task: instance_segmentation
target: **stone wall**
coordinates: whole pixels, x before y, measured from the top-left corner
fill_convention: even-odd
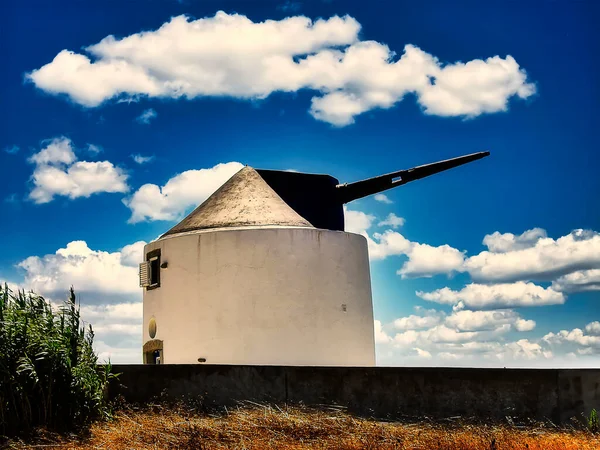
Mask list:
[[[121,374],[110,390],[112,396],[121,394],[130,402],[145,402],[157,397],[176,399],[184,397],[201,397],[206,405],[220,407],[233,405],[240,401],[283,403],[302,403],[308,405],[338,405],[347,407],[350,412],[362,415],[391,418],[424,416],[441,419],[455,416],[498,419],[508,416],[516,418],[549,419],[556,423],[566,423],[571,417],[589,413],[592,408],[600,409],[600,369],[509,369],[342,367],[246,366],[235,365],[114,365],[114,371]]]

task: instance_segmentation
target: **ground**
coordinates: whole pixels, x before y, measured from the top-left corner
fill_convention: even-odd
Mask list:
[[[584,450],[600,449],[600,435],[590,433],[581,426],[560,428],[548,423],[519,426],[508,424],[481,424],[468,423],[460,418],[447,419],[444,423],[434,423],[425,418],[418,421],[386,422],[353,416],[339,409],[311,409],[298,407],[270,406],[247,403],[236,408],[213,414],[197,411],[191,406],[174,406],[152,405],[138,408],[129,406],[118,410],[113,420],[93,424],[87,432],[76,435],[59,435],[41,431],[26,441],[12,441],[7,448],[109,449],[226,449],[389,449],[488,450],[521,449],[556,450],[561,449]]]

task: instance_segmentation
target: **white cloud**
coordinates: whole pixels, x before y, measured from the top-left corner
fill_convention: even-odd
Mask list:
[[[139,287],[137,262],[141,262],[144,242],[140,241],[124,246],[120,251],[110,252],[90,249],[85,241],[73,241],[54,253],[39,257],[33,255],[17,265],[25,271],[23,282],[18,283],[19,288],[33,291],[51,299],[53,306],[59,305],[67,297],[69,286],[74,287],[81,314],[81,318],[86,325],[91,324],[95,333],[94,346],[101,362],[109,359],[114,363],[141,363],[142,319],[143,314],[142,291]]]
[[[407,254],[409,258],[397,272],[404,278],[423,277],[430,277],[436,274],[446,274],[460,270],[464,260],[464,253],[447,245],[443,245],[435,247],[427,244],[412,243],[412,247]]]
[[[360,234],[366,234],[366,230],[368,230],[372,225],[375,219],[375,216],[359,211],[353,210],[349,210],[345,205],[344,207],[345,232],[348,232]]]
[[[400,234],[391,230],[367,236],[371,259],[381,259],[395,255],[405,255],[410,258],[398,272],[402,277],[426,277],[436,274],[459,272],[467,272],[474,281],[488,283],[503,283],[500,288],[506,291],[510,286],[521,289],[527,285],[516,283],[508,284],[508,282],[525,281],[554,281],[552,289],[556,291],[573,292],[600,289],[600,233],[590,230],[578,229],[555,240],[547,237],[545,229],[535,228],[517,236],[510,233],[501,234],[497,232],[484,237],[484,243],[491,251],[485,251],[465,259],[465,253],[448,245],[434,246],[410,241]],[[552,297],[556,303],[559,299],[555,292]],[[481,291],[486,288],[478,287]],[[529,295],[532,289],[530,284]]]
[[[426,350],[425,350],[415,347],[413,350],[416,352],[418,357],[421,358],[427,359],[431,359],[432,357],[431,353]]]
[[[469,284],[459,291],[455,291],[446,287],[430,292],[417,291],[416,295],[425,300],[442,304],[455,305],[457,309],[467,308],[474,309],[486,309],[551,305],[564,303],[566,298],[563,294],[552,289],[536,285],[532,283],[517,282],[509,284],[496,284],[486,285],[473,283]]]
[[[505,359],[508,354],[512,359],[533,360],[544,358],[545,359],[549,359],[553,357],[552,352],[545,349],[538,343],[532,342],[526,339],[521,339],[515,342],[511,342],[505,345],[503,352],[498,355],[499,359]]]
[[[529,97],[535,93],[535,86],[528,83],[526,74],[510,55],[503,59],[496,56],[485,60],[473,60],[464,64],[457,63],[446,66],[435,74],[435,83],[423,91],[419,100],[426,113],[434,115],[475,117],[483,113],[490,113],[507,110],[507,103],[509,98],[514,95],[524,99]]]
[[[375,260],[384,259],[389,256],[398,255],[405,255],[411,250],[412,243],[399,233],[389,230],[388,230],[383,233],[374,233],[372,238],[367,235],[367,238],[369,250],[369,256],[371,260]]]
[[[111,345],[100,339],[102,335],[97,335],[93,346],[98,356],[98,361],[101,363],[110,361],[113,364],[138,364],[142,363],[141,337],[138,342],[131,340],[124,341],[122,340]],[[140,337],[141,335],[141,327],[140,329]]]
[[[386,338],[377,340],[378,362],[385,365],[421,365],[424,359],[429,360],[432,365],[456,365],[501,367],[505,366],[524,367],[534,365],[553,365],[565,359],[566,351],[557,359],[546,340],[507,339],[517,333],[535,329],[535,321],[522,318],[517,312],[510,310],[480,311],[460,311],[447,315],[441,311],[417,309],[417,314],[398,319],[383,326],[379,321],[375,328]],[[400,332],[392,333],[398,324],[402,324]]]
[[[483,244],[487,246],[490,251],[496,253],[505,253],[511,251],[534,247],[539,240],[543,238],[547,238],[547,234],[545,230],[540,228],[535,228],[527,231],[517,236],[511,233],[504,233],[502,234],[497,231],[490,235],[486,235],[483,240]]]
[[[72,148],[72,143],[70,139],[63,137],[59,137],[46,141],[47,146],[29,158],[29,162],[33,163],[39,166],[42,165],[58,165],[60,164],[69,165],[78,160]]]
[[[151,121],[157,117],[157,114],[155,110],[151,108],[145,110],[135,119],[138,123],[143,124],[149,124]]]
[[[391,204],[394,202],[388,198],[385,194],[379,193],[374,196],[374,199],[379,202],[387,204]]]
[[[465,263],[465,269],[475,281],[500,282],[523,280],[551,280],[557,277],[581,270],[600,269],[600,234],[594,231],[578,229],[556,240],[549,238],[540,238],[532,245],[514,250],[509,250],[502,253],[484,251],[479,254],[469,258]]]
[[[389,335],[382,329],[382,325],[381,321],[377,320],[374,320],[374,324],[375,342],[379,344],[383,343],[387,343],[391,341],[391,339]]]
[[[562,330],[557,333],[549,333],[543,337],[543,340],[554,346],[561,346],[567,344],[575,344],[579,346],[591,348],[590,352],[600,352],[600,335],[592,334],[586,334],[583,330],[576,328],[570,331]],[[595,326],[590,330],[595,332]]]
[[[190,170],[181,173],[169,179],[165,185],[146,184],[142,186],[130,197],[123,200],[124,204],[133,212],[128,222],[133,223],[144,221],[163,220],[173,221],[181,218],[189,208],[199,205],[233,175],[244,166],[237,162],[230,162],[218,164],[210,169]]]
[[[141,363],[143,305],[141,301],[134,303],[123,303],[111,305],[82,305],[80,310],[82,319],[84,323],[92,325],[95,335],[94,348],[98,355],[100,362],[110,360],[114,363]]]
[[[425,310],[423,315],[411,315],[393,320],[393,327],[397,330],[405,331],[408,330],[416,330],[430,328],[440,324],[445,315],[434,310]],[[421,312],[420,308],[416,311]]]
[[[144,261],[144,257],[143,253],[144,247],[147,243],[144,241],[139,241],[125,246],[120,250],[121,264],[124,266],[135,267],[137,268],[140,262]]]
[[[553,281],[552,286],[555,290],[573,293],[573,292],[594,291],[600,290],[600,269],[593,269],[589,270],[585,270],[573,272],[562,276]]]
[[[464,310],[454,312],[446,318],[445,323],[447,326],[452,327],[460,331],[469,331],[496,330],[506,325],[508,325],[518,331],[529,331],[535,328],[535,321],[522,319],[519,314],[511,310],[481,311],[476,311]]]
[[[34,171],[32,177],[35,187],[31,192],[29,196],[34,202],[39,204],[51,202],[57,194],[72,199],[83,197],[88,197],[96,193],[124,193],[128,191],[127,181],[127,175],[121,170],[108,161],[94,162],[78,161],[65,170],[61,168],[50,166],[38,166]]]
[[[399,227],[404,225],[405,221],[405,219],[397,216],[393,213],[389,213],[385,220],[379,222],[377,226],[389,226],[395,229]]]
[[[399,318],[387,325],[383,326],[379,323],[379,330],[386,331],[390,333],[394,330],[399,331],[389,340],[380,342],[391,342],[397,347],[411,348],[416,345],[421,348],[432,349],[431,344],[445,344],[483,342],[493,339],[510,331],[529,331],[535,328],[535,322],[531,320],[525,320],[517,312],[510,310],[480,311],[460,311],[447,315],[443,311],[416,309],[419,314]]]
[[[140,154],[132,154],[131,156],[135,163],[142,165],[150,162],[154,160],[155,156],[154,155],[150,156],[144,156]]]
[[[83,318],[88,322],[92,323],[107,322],[112,323],[116,322],[130,323],[139,325],[141,323],[141,319],[143,312],[143,306],[142,302],[137,302],[133,303],[123,303],[111,305],[82,305],[80,311]]]
[[[460,270],[464,261],[464,253],[447,245],[437,247],[410,241],[401,234],[391,230],[387,230],[383,233],[374,233],[372,237],[363,232],[367,239],[369,247],[369,256],[371,260],[383,259],[389,256],[398,255],[406,255],[408,259],[397,273],[404,278],[421,277],[430,277],[436,274],[445,274]]]
[[[244,99],[262,99],[274,92],[295,92],[306,88],[317,93],[311,100],[310,114],[317,119],[339,126],[353,123],[356,116],[369,110],[392,107],[411,92],[427,114],[470,117],[506,110],[510,97],[527,98],[535,93],[535,86],[527,81],[527,74],[510,55],[444,65],[435,57],[412,45],[406,45],[400,58],[385,45],[374,41],[360,41],[358,35],[361,25],[350,16],[313,20],[302,16],[289,17],[279,21],[254,22],[244,16],[220,11],[215,16],[196,20],[183,16],[174,17],[157,30],[142,32],[118,39],[111,35],[85,49],[93,58],[67,50],[60,51],[53,61],[26,75],[38,88],[53,94],[65,94],[73,101],[92,108],[112,98],[150,97],[185,98],[229,96]]]
[[[536,321],[530,320],[520,319],[515,322],[514,327],[517,331],[523,332],[530,331],[534,329],[536,325]]]
[[[91,162],[83,161],[77,161],[77,157],[73,150],[71,141],[63,136],[48,141],[48,145],[40,151],[29,158],[29,162],[36,164],[31,178],[34,186],[28,197],[37,204],[48,203],[58,195],[74,199],[80,197],[88,197],[93,194],[102,192],[113,193],[123,193],[129,190],[127,183],[128,175],[108,161]]]
[[[42,256],[30,256],[17,265],[26,272],[22,285],[27,289],[32,289],[36,292],[56,299],[64,298],[70,286],[74,287],[78,295],[87,302],[98,302],[99,298],[105,301],[139,301],[141,297],[141,291],[139,287],[137,262],[141,261],[141,251],[145,243],[141,241],[124,247],[121,251],[111,253],[104,251],[90,249],[85,241],[72,241],[64,248],[58,249],[55,253]]]
[[[585,330],[588,334],[592,335],[596,335],[600,336],[600,323],[599,321],[595,321],[586,325]]]

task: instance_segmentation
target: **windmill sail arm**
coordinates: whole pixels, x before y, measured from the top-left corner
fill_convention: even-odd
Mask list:
[[[341,202],[346,203],[400,186],[409,182],[430,176],[488,156],[491,153],[487,152],[480,152],[416,167],[410,169],[393,172],[368,179],[350,183],[341,184],[337,186],[338,194]]]

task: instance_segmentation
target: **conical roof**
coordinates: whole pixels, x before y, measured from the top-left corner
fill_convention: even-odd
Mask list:
[[[165,233],[162,237],[175,234],[203,229],[250,226],[284,226],[313,227],[310,223],[290,207],[264,180],[253,168],[246,166],[234,175],[205,201],[179,223]]]

